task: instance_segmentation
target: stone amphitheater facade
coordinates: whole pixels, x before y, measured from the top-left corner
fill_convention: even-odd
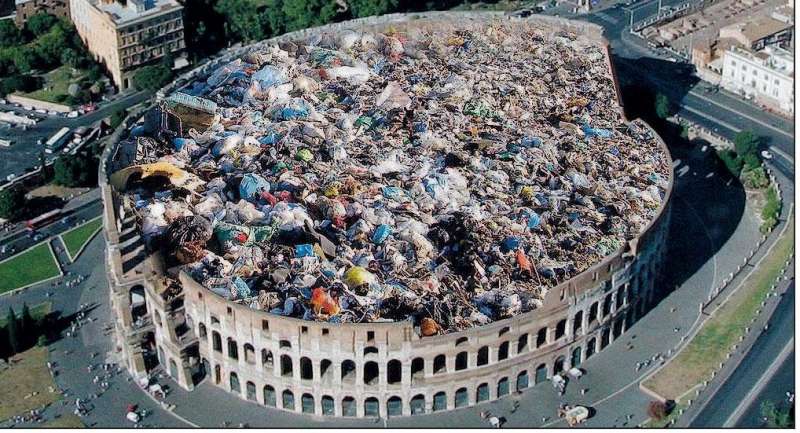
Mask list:
[[[100,169],[110,295],[115,318],[116,349],[133,377],[143,377],[160,368],[189,391],[203,379],[253,403],[314,416],[387,417],[450,410],[494,400],[549,379],[554,374],[575,367],[605,348],[645,314],[658,299],[654,283],[662,269],[669,218],[669,201],[673,184],[672,174],[662,207],[643,233],[636,239],[577,276],[549,290],[540,309],[462,332],[421,338],[409,322],[350,324],[329,324],[278,316],[226,301],[181,273],[178,277],[183,288],[177,296],[167,295],[161,256],[147,255],[138,233],[130,200],[113,189],[107,181],[109,174],[131,162],[133,152],[113,144],[106,149]],[[304,37],[316,32],[411,21],[418,18],[451,19],[482,19],[502,16],[495,13],[457,13],[447,12],[373,17],[291,33],[259,44]],[[196,74],[241,53],[240,47],[183,75],[174,84],[158,93],[161,97],[190,82]],[[553,18],[536,17],[527,19],[556,20],[560,24],[595,34],[603,40],[598,26]]]

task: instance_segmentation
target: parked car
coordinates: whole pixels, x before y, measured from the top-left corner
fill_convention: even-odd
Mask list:
[[[773,154],[767,150],[763,150],[761,153],[762,158],[769,160],[773,158]]]

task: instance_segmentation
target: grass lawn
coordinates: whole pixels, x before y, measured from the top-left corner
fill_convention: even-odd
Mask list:
[[[703,380],[709,378],[712,371],[726,359],[726,354],[744,332],[770,290],[771,286],[780,274],[780,270],[794,249],[794,217],[787,222],[788,227],[771,251],[760,263],[757,268],[743,283],[738,290],[704,325],[683,351],[654,376],[646,381],[644,385],[665,398],[675,400]]]
[[[42,425],[41,428],[84,428],[86,427],[78,416],[71,414],[66,414],[56,419],[47,422]]]
[[[68,95],[68,88],[70,84],[78,82],[83,75],[83,71],[78,70],[74,75],[70,66],[61,66],[43,75],[44,81],[42,88],[32,92],[26,93],[21,93],[22,95],[36,99],[56,103],[64,103],[59,99]]]
[[[57,388],[46,366],[48,349],[36,347],[11,358],[12,365],[0,373],[0,420],[5,420],[11,417],[54,402],[61,398],[60,393],[51,393],[49,387]]]
[[[58,265],[51,253],[48,242],[43,242],[10,259],[0,263],[0,293],[6,292],[54,277],[58,276],[60,271]]]
[[[100,230],[102,223],[102,217],[97,217],[97,218],[88,222],[83,225],[66,232],[61,235],[62,240],[70,255],[73,261],[77,258],[77,255],[86,242],[88,242],[95,233]]]
[[[37,304],[33,306],[29,306],[30,310],[31,316],[35,321],[45,316],[51,312],[52,304],[51,302],[42,302],[44,303]],[[7,320],[7,310],[0,312],[0,327],[5,327]],[[18,309],[14,311],[17,317],[21,317],[22,310]]]

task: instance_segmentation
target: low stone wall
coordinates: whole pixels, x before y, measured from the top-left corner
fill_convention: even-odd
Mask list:
[[[35,109],[41,109],[49,111],[54,111],[60,113],[67,113],[73,110],[73,108],[66,105],[53,103],[19,95],[17,94],[9,94],[6,98],[9,102],[32,107]]]

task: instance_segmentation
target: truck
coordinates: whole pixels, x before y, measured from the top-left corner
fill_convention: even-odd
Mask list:
[[[61,215],[62,211],[61,209],[56,209],[42,214],[26,222],[26,228],[31,232],[49,223],[54,221]]]
[[[70,129],[66,127],[63,127],[51,137],[47,141],[45,144],[45,153],[49,154],[53,154],[63,146],[65,142],[69,137],[68,136]]]

